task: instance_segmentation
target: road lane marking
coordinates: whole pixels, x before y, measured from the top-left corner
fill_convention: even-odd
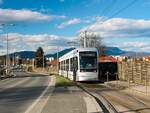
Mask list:
[[[24,113],[41,113],[45,105],[49,99],[54,89],[55,85],[55,78],[56,77],[53,76],[49,77],[50,81],[48,85],[37,99],[30,105]],[[50,93],[50,95],[49,93],[47,97],[46,94],[48,91],[49,89]]]
[[[14,84],[11,84],[6,87],[3,88],[5,89],[1,89],[0,92],[2,92],[9,89],[19,85],[27,81],[28,80],[30,79],[28,78],[25,79]]]

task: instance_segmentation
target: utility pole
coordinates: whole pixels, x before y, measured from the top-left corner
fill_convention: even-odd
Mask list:
[[[44,71],[45,64],[44,59],[44,51],[43,53],[43,73]]]
[[[57,48],[57,74],[59,74],[59,48]]]
[[[9,56],[9,52],[8,48],[9,50],[8,41],[8,33],[6,33],[7,46],[7,50],[6,61],[6,74],[8,74],[8,69],[10,65],[8,64],[10,63],[9,60],[10,62]]]
[[[6,27],[9,26],[14,26],[14,24],[2,24],[0,25],[4,27],[4,30],[6,34],[6,47],[7,45],[6,50],[7,48],[6,53],[7,51],[6,56],[6,76],[8,73],[8,69],[10,65],[9,52],[9,44],[8,33],[6,29],[5,30],[5,25]]]
[[[87,31],[85,29],[84,34],[84,48],[88,47],[87,46]]]

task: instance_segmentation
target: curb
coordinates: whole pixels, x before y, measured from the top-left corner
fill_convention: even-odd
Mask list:
[[[118,112],[110,102],[105,98],[101,95],[97,94],[94,92],[90,92],[87,88],[82,86],[78,84],[76,85],[83,90],[86,94],[90,95],[90,97],[94,99],[94,101],[95,99],[97,103],[99,108],[103,110],[99,113],[118,113]]]
[[[45,75],[49,75],[49,73],[45,73],[35,72],[27,72],[25,73],[32,74],[40,74]]]

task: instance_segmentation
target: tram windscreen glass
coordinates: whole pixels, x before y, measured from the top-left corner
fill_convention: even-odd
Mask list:
[[[97,70],[97,53],[95,52],[81,52],[79,53],[80,57],[80,69],[81,71],[85,71],[92,72]]]

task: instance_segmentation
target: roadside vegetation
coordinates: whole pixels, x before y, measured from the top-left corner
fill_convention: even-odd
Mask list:
[[[59,75],[55,75],[56,77],[56,87],[61,87],[74,86],[75,84],[76,83],[64,77]]]
[[[98,82],[75,82],[64,77],[53,73],[50,73],[50,76],[55,75],[56,79],[56,87],[60,87],[75,86],[77,84],[84,87],[89,88],[106,88],[106,86],[105,85]]]
[[[79,82],[81,83],[77,83],[80,85],[87,88],[105,88],[107,87],[102,84],[93,82]]]

